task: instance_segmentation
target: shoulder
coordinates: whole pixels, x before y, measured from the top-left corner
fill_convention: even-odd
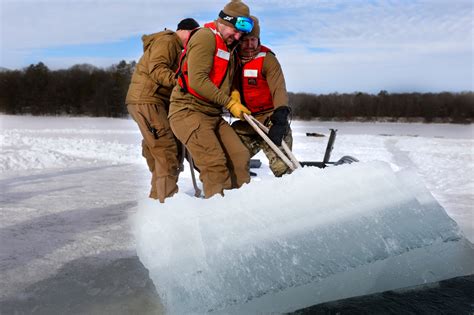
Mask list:
[[[201,28],[193,34],[188,43],[188,51],[193,49],[195,47],[204,47],[215,48],[215,35],[210,29],[206,28]]]
[[[276,55],[271,49],[266,46],[263,45],[262,44],[261,49],[260,53],[264,53],[265,55],[265,57],[270,57],[268,58],[276,59]]]
[[[181,42],[179,38],[175,32],[167,30],[164,31],[159,33],[153,34],[154,35],[154,39],[151,44],[154,48],[152,49],[159,49],[157,50],[168,49],[176,49],[181,50]]]
[[[276,56],[273,52],[270,51],[266,53],[263,63],[263,67],[265,71],[273,72],[274,71],[281,71],[281,66]]]
[[[179,38],[175,32],[170,30],[166,30],[159,33],[158,32],[159,38],[162,42],[166,42],[172,44],[179,42]]]
[[[170,30],[165,30],[160,32],[149,35],[146,35],[147,39],[154,44],[158,42],[161,43],[172,43],[178,40],[180,40],[179,39],[175,32]]]
[[[265,62],[268,63],[275,64],[273,63],[279,64],[278,60],[274,52],[270,50],[266,52],[265,57]]]
[[[191,37],[189,41],[190,43],[193,42],[198,42],[205,41],[203,42],[214,40],[215,36],[215,34],[209,28],[203,27],[196,31]]]

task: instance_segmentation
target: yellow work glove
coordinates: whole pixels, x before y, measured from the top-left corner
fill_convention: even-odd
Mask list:
[[[250,110],[243,105],[238,101],[232,98],[230,102],[225,106],[230,112],[233,116],[242,120],[245,120],[242,113],[251,114]]]
[[[230,95],[232,99],[240,103],[241,103],[241,98],[240,94],[238,90],[234,89],[231,93],[231,95]]]

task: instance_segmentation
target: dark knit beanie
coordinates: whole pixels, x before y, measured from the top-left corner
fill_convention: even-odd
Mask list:
[[[222,11],[227,15],[234,17],[244,16],[246,17],[250,17],[250,11],[248,6],[240,0],[231,0],[230,2],[226,4]],[[233,24],[219,17],[219,21],[229,26],[234,26]]]
[[[179,22],[177,26],[177,30],[192,30],[199,27],[199,26],[198,22],[191,18],[186,18]]]

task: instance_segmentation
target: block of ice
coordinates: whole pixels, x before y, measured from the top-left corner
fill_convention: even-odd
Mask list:
[[[394,172],[387,163],[380,162],[349,164],[326,169],[304,168],[282,178],[252,183],[239,189],[227,192],[225,197],[215,197],[208,200],[196,199],[180,193],[162,205],[148,200],[142,201],[134,221],[138,256],[147,269],[165,306],[170,313],[226,313],[285,312],[328,301],[426,283],[474,273],[474,248],[462,235],[456,224],[426,189],[420,179],[412,172],[405,170]]]

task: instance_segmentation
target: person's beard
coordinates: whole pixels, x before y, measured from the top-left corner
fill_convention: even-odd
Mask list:
[[[256,57],[260,50],[260,46],[258,46],[254,49],[244,49],[246,50],[241,49],[240,52],[240,56],[243,63],[246,63],[250,61]]]

